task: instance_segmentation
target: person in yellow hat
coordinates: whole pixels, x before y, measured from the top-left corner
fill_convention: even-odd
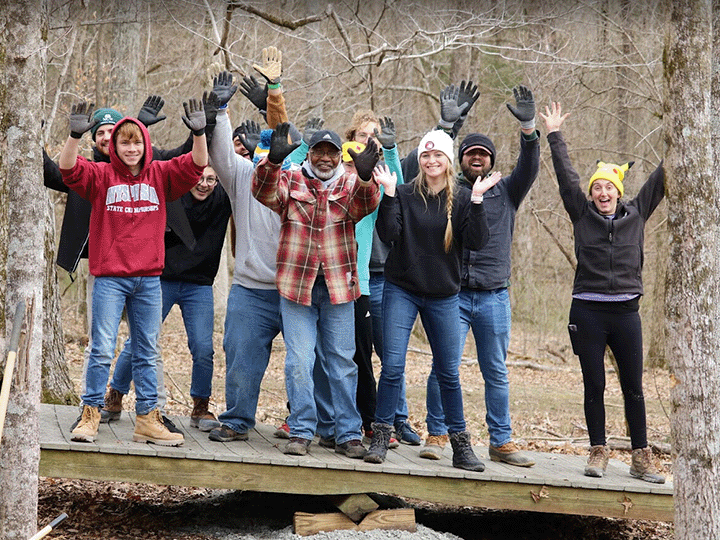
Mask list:
[[[606,442],[604,398],[605,380],[604,359],[606,346],[610,347],[615,357],[625,404],[625,414],[630,433],[632,452],[631,476],[653,483],[665,483],[665,478],[658,469],[647,441],[646,414],[642,385],[643,361],[642,332],[638,301],[643,293],[642,277],[644,228],[646,222],[663,198],[665,176],[662,161],[650,175],[634,199],[623,201],[625,176],[632,163],[622,165],[600,162],[588,185],[588,193],[582,189],[578,173],[572,167],[560,128],[569,113],[563,114],[559,103],[553,102],[544,114],[555,172],[564,206],[573,224],[577,264],[574,281],[568,329],[574,353],[578,356],[582,368],[584,387],[584,408],[591,448],[591,452],[584,472],[586,476],[602,477],[608,464],[609,452]]]

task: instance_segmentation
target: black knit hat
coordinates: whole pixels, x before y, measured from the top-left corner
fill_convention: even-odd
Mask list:
[[[480,147],[489,152],[491,161],[491,170],[494,166],[496,151],[493,143],[487,136],[477,133],[473,133],[466,136],[460,144],[458,154],[459,161],[461,162],[465,152],[474,147]]]

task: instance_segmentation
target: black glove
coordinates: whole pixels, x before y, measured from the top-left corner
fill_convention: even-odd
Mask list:
[[[467,81],[462,80],[459,88],[458,101],[459,104],[468,103],[468,106],[457,121],[453,124],[452,136],[454,140],[456,138],[465,121],[470,110],[479,97],[480,95],[476,85],[474,85],[472,81]]]
[[[150,95],[145,101],[136,118],[147,127],[166,119],[165,115],[158,116],[158,114],[164,105],[164,101],[159,95]]]
[[[183,103],[185,114],[182,118],[183,121],[192,132],[194,136],[201,136],[205,134],[206,121],[205,112],[200,102],[195,99],[189,99],[188,102]]]
[[[251,120],[247,120],[239,126],[237,135],[242,144],[249,152],[252,157],[258,144],[259,144],[262,130],[261,126],[257,123]]]
[[[440,93],[441,113],[441,119],[438,125],[444,130],[451,130],[454,124],[470,106],[468,102],[459,104],[459,88],[454,85],[449,85]]]
[[[88,106],[86,102],[82,101],[72,106],[69,118],[70,136],[76,139],[80,139],[84,133],[92,129],[100,121],[93,118],[94,103],[92,103]]]
[[[237,85],[233,85],[233,75],[228,71],[223,71],[213,78],[213,92],[217,95],[219,102],[219,108],[227,104],[237,90]]]
[[[256,108],[262,112],[267,111],[267,99],[268,93],[267,84],[261,86],[255,77],[251,75],[245,75],[243,81],[240,85],[240,91]]]
[[[531,90],[524,86],[520,85],[512,89],[517,106],[506,104],[511,113],[521,122],[521,128],[526,129],[533,129],[535,126],[535,114],[536,114],[534,98]]]
[[[316,117],[309,119],[306,124],[305,129],[303,133],[302,140],[309,146],[313,135],[322,128],[324,122],[321,118]]]
[[[379,160],[379,151],[377,145],[373,139],[368,139],[367,143],[364,150],[358,154],[351,147],[347,150],[354,162],[358,176],[364,181],[369,181],[372,177],[373,171]]]
[[[267,160],[276,165],[282,164],[286,157],[296,149],[301,144],[298,142],[288,143],[289,123],[280,123],[272,133],[270,147]]]
[[[206,122],[205,132],[212,131],[216,124],[216,118],[220,104],[220,100],[213,90],[209,92],[205,91],[203,94],[202,101]]]
[[[394,123],[391,118],[386,116],[386,117],[379,119],[380,131],[376,128],[374,130],[374,136],[381,144],[383,148],[390,149],[396,146],[396,132]]]

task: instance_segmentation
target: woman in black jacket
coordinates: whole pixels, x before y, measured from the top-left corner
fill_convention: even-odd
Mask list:
[[[647,446],[645,405],[642,387],[643,358],[641,321],[639,314],[639,300],[643,293],[642,278],[644,225],[664,196],[664,170],[661,162],[642,187],[635,198],[626,202],[622,200],[624,190],[623,179],[632,162],[622,165],[600,162],[588,185],[590,201],[580,184],[579,176],[570,163],[566,145],[559,128],[567,117],[558,103],[541,115],[546,123],[553,162],[563,203],[573,225],[577,263],[568,328],[574,353],[578,355],[582,370],[584,385],[584,407],[591,447],[591,451],[585,471],[586,476],[603,477],[609,458],[605,435],[604,391],[605,387],[604,355],[606,346],[610,347],[616,359],[632,446],[632,463],[629,474],[648,482],[664,483],[665,479],[655,465],[651,449]]]

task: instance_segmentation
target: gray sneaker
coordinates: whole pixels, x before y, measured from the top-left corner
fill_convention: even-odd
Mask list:
[[[290,437],[288,442],[281,451],[285,454],[292,455],[303,456],[308,453],[308,449],[311,443],[311,440],[306,439],[298,437]]]
[[[335,447],[335,452],[346,456],[350,458],[357,459],[363,459],[367,452],[361,441],[356,439],[357,440],[351,440],[341,444],[337,444]]]

